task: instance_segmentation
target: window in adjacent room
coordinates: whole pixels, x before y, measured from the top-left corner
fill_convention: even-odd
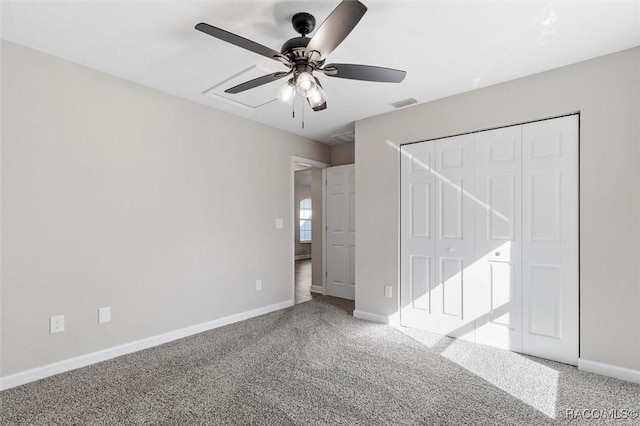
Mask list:
[[[307,198],[300,201],[300,208],[299,215],[300,219],[299,226],[300,238],[300,242],[311,242],[311,237],[312,205],[311,198]]]

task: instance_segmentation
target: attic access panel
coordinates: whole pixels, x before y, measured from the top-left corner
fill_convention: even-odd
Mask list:
[[[225,93],[225,90],[244,82],[279,70],[269,69],[259,64],[255,64],[247,68],[218,83],[212,87],[201,93],[216,100],[231,104],[249,110],[254,110],[276,100],[278,92],[281,86],[286,83],[286,79],[281,80],[266,84],[250,90],[236,94]]]

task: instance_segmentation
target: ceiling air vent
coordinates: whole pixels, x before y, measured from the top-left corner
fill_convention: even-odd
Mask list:
[[[391,104],[396,108],[400,108],[408,106],[417,103],[417,100],[413,98],[409,98],[404,100],[402,100]]]
[[[331,137],[342,142],[354,142],[355,138],[354,132],[352,131],[346,133],[335,135]]]

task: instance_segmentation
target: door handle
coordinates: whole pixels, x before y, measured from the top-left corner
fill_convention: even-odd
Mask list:
[[[454,248],[453,247],[449,247],[451,248],[448,248],[447,252],[452,253],[454,252]]]

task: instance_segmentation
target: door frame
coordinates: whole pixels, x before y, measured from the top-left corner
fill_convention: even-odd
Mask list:
[[[294,165],[295,163],[308,165],[322,170],[322,230],[322,263],[321,267],[322,273],[322,294],[326,296],[326,169],[331,166],[330,164],[302,157],[292,155],[290,163],[290,183],[289,214],[290,222],[292,225],[289,234],[290,253],[289,260],[291,300],[295,301],[295,236],[296,228],[294,207],[295,205],[295,174]],[[312,255],[312,264],[313,262],[313,253]]]

